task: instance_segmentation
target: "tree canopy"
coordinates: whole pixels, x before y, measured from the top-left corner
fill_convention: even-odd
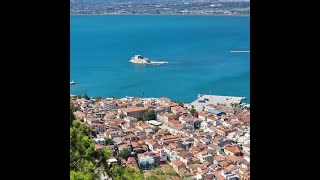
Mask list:
[[[196,108],[195,110],[193,106],[191,110],[190,111],[190,112],[192,115],[193,117],[196,113]]]
[[[96,176],[93,169],[94,165],[94,160],[92,155],[94,151],[94,142],[93,140],[89,138],[89,128],[81,124],[79,120],[73,120],[70,129],[70,178],[73,179],[92,179]]]
[[[156,176],[152,175],[152,176],[147,177],[146,180],[159,180],[161,179]]]
[[[156,114],[154,110],[146,110],[148,111],[144,112],[143,117],[142,116],[143,121],[155,120],[156,118]]]
[[[143,174],[136,170],[130,167],[120,167],[116,165],[117,166],[113,166],[112,171],[112,179],[115,180],[143,180],[144,178]]]
[[[114,143],[112,139],[107,138],[105,139],[106,141],[105,140],[106,145],[114,145]]]
[[[130,157],[130,151],[127,149],[123,149],[119,152],[118,157],[125,159],[128,159],[126,158]]]
[[[73,103],[71,101],[70,104],[70,122],[71,122],[76,119],[74,113],[76,110],[76,109]]]
[[[110,151],[107,147],[101,151],[94,151],[94,142],[89,136],[90,130],[88,126],[81,124],[80,120],[74,120],[70,127],[70,179],[75,180],[88,180],[95,179],[99,176],[93,171],[98,167],[105,164],[106,160],[110,158],[111,154]]]
[[[92,174],[90,173],[88,173],[80,171],[76,172],[74,171],[70,171],[70,180],[92,180],[93,178]]]

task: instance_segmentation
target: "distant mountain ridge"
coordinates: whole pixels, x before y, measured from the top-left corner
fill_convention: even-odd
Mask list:
[[[231,14],[250,14],[250,0],[70,0],[70,14]]]
[[[250,2],[250,0],[70,0],[71,4],[90,4],[94,3],[96,4],[100,3],[105,4],[111,4],[128,3],[128,4],[135,3],[133,4],[142,3],[152,4],[159,3],[178,3],[176,4],[185,3],[208,3],[213,2],[211,3],[218,2]]]

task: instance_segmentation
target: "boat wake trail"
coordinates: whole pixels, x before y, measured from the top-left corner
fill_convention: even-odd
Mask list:
[[[169,63],[167,61],[150,61],[151,64],[162,64]]]
[[[250,51],[229,51],[232,53],[250,53]]]

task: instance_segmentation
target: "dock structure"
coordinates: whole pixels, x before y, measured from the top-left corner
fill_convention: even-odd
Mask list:
[[[198,98],[194,101],[192,103],[184,105],[189,109],[191,109],[192,104],[196,110],[199,111],[205,106],[209,104],[212,104],[217,105],[218,103],[220,104],[224,104],[227,106],[231,106],[231,103],[236,103],[241,104],[244,99],[245,101],[245,97],[226,96],[225,96],[213,95],[198,95]]]

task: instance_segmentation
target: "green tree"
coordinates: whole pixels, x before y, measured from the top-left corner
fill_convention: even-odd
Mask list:
[[[102,170],[108,174],[108,176],[111,176],[110,169],[110,167],[107,161],[109,158],[110,160],[111,154],[110,149],[106,148],[102,149],[104,150],[99,150],[94,152],[95,159],[97,163],[95,164],[96,168],[100,168],[100,170]]]
[[[122,119],[126,116],[124,115],[126,114],[120,113],[119,117]]]
[[[196,110],[193,105],[190,111],[190,112],[192,115],[193,117],[196,113]]]
[[[112,173],[112,179],[115,180],[143,180],[144,178],[143,174],[136,170],[130,167],[120,167],[116,165],[117,166],[113,166],[111,171]]]
[[[134,169],[132,168],[125,167],[123,171],[123,175],[122,178],[125,179],[130,180],[134,180],[137,179],[133,177],[136,176],[136,173]]]
[[[137,172],[136,171],[133,177],[135,178],[132,180],[144,180],[144,177],[143,173]]]
[[[159,180],[161,179],[156,176],[152,175],[152,176],[147,177],[146,180]]]
[[[109,148],[104,148],[102,151],[102,156],[103,160],[107,160],[111,157],[111,153]]]
[[[110,158],[111,154],[110,149],[106,148],[102,150],[94,151],[94,142],[89,135],[90,131],[89,127],[83,124],[78,120],[74,120],[70,128],[70,179],[79,180],[93,179],[97,179],[99,175],[95,173],[95,169],[99,168],[103,169],[107,172],[108,165],[106,160]]]
[[[123,149],[119,152],[118,157],[128,160],[127,159],[130,155],[130,151],[127,149]]]
[[[70,171],[70,180],[92,180],[93,178],[92,174],[90,173],[79,171],[81,172]]]
[[[184,103],[180,102],[178,102],[179,106],[184,107]]]
[[[70,178],[73,179],[93,179],[97,176],[94,172],[94,158],[93,154],[94,150],[94,142],[93,140],[89,138],[89,129],[86,125],[81,124],[79,120],[73,120],[70,129]]]
[[[106,141],[106,145],[114,145],[113,140],[108,138],[104,139],[106,140],[105,143]]]
[[[142,116],[143,121],[155,120],[156,118],[156,114],[154,110],[147,110],[147,111],[143,113],[143,118]]]
[[[160,168],[154,168],[153,171],[154,172],[158,175],[162,175],[165,174],[163,170]]]
[[[120,167],[116,165],[114,166],[113,167],[111,172],[112,174],[112,179],[116,180],[120,180],[123,178],[121,178],[123,173],[123,169]]]
[[[72,121],[76,119],[74,113],[76,110],[76,109],[73,103],[71,101],[70,103],[70,121],[72,124]]]

